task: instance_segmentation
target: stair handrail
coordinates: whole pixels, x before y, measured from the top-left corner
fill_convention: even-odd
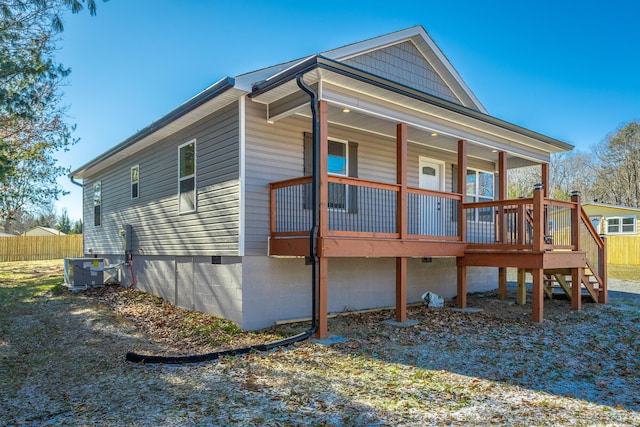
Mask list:
[[[602,237],[599,234],[591,222],[588,216],[582,207],[580,207],[580,213],[581,225],[587,230],[593,241],[598,246],[598,258],[597,262],[599,268],[594,268],[594,261],[587,256],[587,265],[591,272],[602,288],[606,288],[606,253],[605,248],[606,244]]]

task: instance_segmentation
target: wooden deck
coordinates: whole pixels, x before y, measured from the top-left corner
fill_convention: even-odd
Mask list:
[[[326,101],[319,101],[318,155],[314,171],[318,188],[312,188],[312,176],[299,177],[270,184],[270,233],[269,254],[275,256],[314,256],[319,270],[318,296],[318,338],[327,338],[327,297],[328,259],[332,257],[390,257],[396,259],[396,321],[406,322],[407,259],[411,257],[457,257],[457,307],[466,308],[466,271],[469,266],[497,267],[499,271],[499,293],[506,296],[506,267],[517,267],[521,278],[528,271],[533,277],[532,320],[542,322],[545,284],[554,278],[562,282],[572,296],[572,308],[580,310],[580,294],[584,285],[599,302],[606,302],[606,245],[595,230],[575,195],[569,203],[548,198],[549,163],[541,163],[542,183],[534,189],[533,197],[507,201],[507,152],[498,152],[498,200],[466,204],[467,142],[459,139],[457,154],[457,192],[449,193],[408,187],[407,168],[407,123],[398,123],[396,130],[396,184],[328,175],[328,121]],[[317,211],[312,208],[312,194],[317,195]],[[560,275],[559,270],[570,271],[569,275]],[[318,218],[312,218],[312,212],[317,212]]]
[[[418,257],[455,257],[457,261],[457,304],[463,309],[466,305],[466,268],[472,266],[495,267],[499,269],[499,293],[506,296],[506,268],[518,268],[520,278],[527,272],[533,276],[533,322],[543,321],[543,296],[549,295],[551,283],[561,287],[572,301],[572,309],[581,309],[581,293],[585,288],[595,302],[607,302],[605,242],[595,231],[580,205],[579,198],[566,202],[545,198],[542,190],[535,190],[533,198],[475,203],[463,203],[461,194],[438,192],[368,181],[360,179],[327,176],[327,180],[339,196],[332,196],[339,208],[327,208],[321,211],[322,225],[317,240],[317,254],[324,269],[328,268],[326,259],[334,257],[388,257],[397,259],[397,321],[406,321],[406,259]],[[311,177],[302,177],[271,184],[271,235],[268,252],[273,256],[310,256],[311,211],[307,206]],[[518,302],[523,303],[524,282],[521,278]],[[402,203],[402,191],[406,196]]]

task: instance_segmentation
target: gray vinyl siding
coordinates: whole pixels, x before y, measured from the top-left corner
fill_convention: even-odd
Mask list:
[[[385,48],[372,51],[343,61],[345,63],[362,70],[388,79],[456,103],[461,103],[440,76],[411,41],[406,41]]]
[[[245,255],[266,255],[269,232],[269,183],[286,179],[303,176],[303,132],[310,131],[310,120],[297,117],[292,117],[270,124],[266,120],[266,109],[264,105],[248,101],[246,104],[245,137]]]
[[[269,183],[292,178],[304,176],[304,132],[310,132],[311,120],[294,116],[269,124],[266,120],[266,106],[248,101],[246,105],[245,188],[245,255],[266,255],[268,251],[269,223]],[[396,184],[396,139],[340,128],[329,125],[329,137],[358,143],[358,177],[362,179],[391,184]],[[444,161],[445,191],[452,192],[452,164],[457,164],[457,154],[415,144],[408,144],[408,186],[418,187],[418,156]],[[468,158],[468,167],[491,171],[495,170],[495,164]]]
[[[237,255],[239,251],[240,218],[239,149],[239,134],[238,103],[233,103],[170,136],[109,169],[84,180],[85,251],[105,254],[122,253],[122,240],[118,232],[126,224],[132,224],[134,254],[145,255],[199,256],[220,255]],[[196,139],[196,176],[197,212],[178,213],[178,146]],[[93,227],[93,184],[97,181],[102,181],[102,226]],[[130,199],[130,167],[139,164],[139,199]]]

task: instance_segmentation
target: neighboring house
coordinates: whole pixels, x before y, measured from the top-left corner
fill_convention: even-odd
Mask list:
[[[71,173],[70,177],[84,180],[84,252],[112,263],[131,261],[131,266],[122,269],[122,281],[158,295],[179,306],[223,316],[250,330],[273,325],[274,321],[309,316],[312,311],[311,261],[315,266],[319,337],[327,336],[327,313],[396,305],[396,321],[406,321],[406,306],[428,290],[447,297],[457,296],[457,306],[466,307],[466,292],[498,288],[506,293],[506,267],[532,271],[534,284],[533,319],[542,322],[542,279],[550,267],[570,269],[579,278],[586,265],[585,253],[570,242],[549,244],[544,241],[543,209],[554,208],[541,189],[532,198],[506,201],[506,175],[509,168],[540,165],[544,184],[548,184],[550,154],[573,149],[569,144],[490,116],[425,30],[418,26],[231,78],[224,78],[171,112]],[[595,299],[606,299],[603,278],[599,289],[591,290]],[[315,126],[311,110],[313,92],[318,102]],[[576,211],[578,204],[564,204],[561,209]],[[314,244],[310,245],[310,231],[315,229]],[[575,298],[574,308],[580,308],[580,298]]]
[[[0,237],[14,237],[17,236],[12,234],[1,232],[0,232]]]
[[[603,235],[615,235],[634,236],[640,234],[638,227],[638,219],[640,216],[640,209],[594,202],[586,202],[581,204],[597,232]]]
[[[603,236],[606,236],[609,249],[607,252],[607,260],[609,264],[626,265],[640,265],[640,231],[638,225],[638,221],[640,217],[640,209],[622,206],[618,206],[595,202],[582,203],[583,208],[597,232]]]
[[[39,226],[27,231],[22,234],[24,236],[46,236],[61,235],[65,235],[67,234],[53,228]]]

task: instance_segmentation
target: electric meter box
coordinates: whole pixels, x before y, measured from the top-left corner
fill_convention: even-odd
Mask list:
[[[104,260],[99,258],[66,258],[64,267],[65,283],[72,288],[86,288],[96,286],[100,286],[104,284]]]

